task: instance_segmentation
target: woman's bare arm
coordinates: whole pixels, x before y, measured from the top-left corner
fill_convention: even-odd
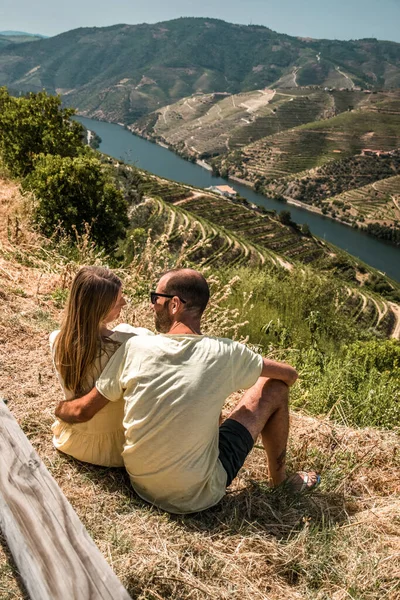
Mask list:
[[[55,410],[56,417],[68,423],[80,423],[89,421],[89,420],[110,401],[100,394],[96,388],[93,388],[89,393],[82,397],[72,400],[59,402]]]

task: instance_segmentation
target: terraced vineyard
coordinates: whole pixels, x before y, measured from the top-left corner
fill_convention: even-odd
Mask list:
[[[340,113],[358,108],[370,110],[391,112],[390,107],[400,104],[400,94],[396,91],[389,91],[370,94],[355,90],[331,90],[298,88],[286,89],[263,89],[231,95],[227,93],[203,94],[195,94],[147,115],[129,127],[134,132],[145,137],[162,141],[184,156],[200,158],[205,158],[233,151],[265,137],[277,134],[305,124],[332,117]]]
[[[185,210],[199,221],[205,220],[212,225],[213,229],[224,236],[240,236],[241,242],[246,241],[246,245],[257,246],[257,251],[270,256],[271,252],[286,256],[289,260],[296,259],[307,264],[330,254],[325,245],[311,236],[302,234],[296,224],[286,225],[279,220],[274,211],[269,213],[263,209],[249,204],[245,201],[233,201],[216,194],[154,176],[129,166],[119,165],[115,171],[118,183],[123,190],[128,201],[132,205],[131,212],[137,212],[135,206],[140,199],[151,198],[173,205],[174,209]],[[139,211],[134,227],[148,228],[154,224],[148,221],[149,216],[143,217],[143,211]]]
[[[324,255],[325,251],[322,245],[313,238],[301,235],[292,228],[285,225],[267,215],[216,195],[204,195],[199,197],[189,198],[178,203],[197,216],[207,219],[214,223],[222,223],[225,230],[234,233],[267,250],[271,250],[291,260],[295,259],[306,263],[310,263]]]
[[[332,94],[322,90],[274,90],[264,89],[232,95],[226,94],[199,94],[182,100],[148,115],[130,127],[135,133],[163,141],[180,153],[201,158],[225,153],[242,147],[250,142],[335,114],[335,100]],[[348,101],[342,103],[347,109]]]
[[[379,222],[383,222],[388,226],[397,226],[400,221],[400,175],[381,180],[369,185],[342,193],[332,198],[328,199],[329,205],[341,216],[347,214],[352,215],[355,220],[365,223]]]
[[[400,150],[386,154],[377,156],[359,155],[349,158],[334,161],[308,172],[302,177],[298,175],[294,177],[282,178],[277,182],[262,186],[265,194],[279,194],[311,205],[322,206],[322,201],[355,189],[364,187],[368,185],[400,174]]]
[[[264,138],[247,146],[239,151],[217,159],[216,164],[220,170],[225,169],[229,175],[238,176],[253,182],[262,177],[268,180],[281,178],[300,173],[338,159],[360,154],[365,147],[378,150],[393,150],[400,146],[400,115],[360,110],[344,113],[332,118],[301,126],[291,130]]]
[[[389,94],[377,95],[371,95],[367,110],[373,110],[396,114],[400,114],[400,94],[399,90],[394,90]]]
[[[130,216],[131,220],[131,234],[140,227],[151,230],[158,236],[163,235],[172,250],[179,251],[184,244],[187,255],[197,264],[210,265],[216,264],[221,265],[239,266],[243,264],[259,267],[281,267],[282,262],[276,254],[268,250],[258,246],[207,220],[191,213],[178,206],[167,203],[157,197],[153,198],[148,197],[132,208]]]
[[[252,140],[254,141],[301,125],[321,119],[328,115],[333,109],[333,101],[330,95],[321,90],[311,91],[302,90],[302,92],[292,93],[292,90],[282,91],[277,90],[273,98],[270,103],[271,112],[264,116],[260,115],[257,119],[252,120],[246,127],[239,127],[231,132],[229,140],[229,148],[233,150],[241,148]]]
[[[313,278],[332,278],[342,290],[338,299],[338,310],[344,310],[367,328],[376,328],[388,335],[396,328],[400,318],[400,308],[392,303],[400,297],[398,285],[353,257],[324,241],[300,233],[297,226],[284,225],[274,212],[269,212],[239,200],[230,200],[219,195],[152,175],[128,165],[114,161],[116,182],[123,192],[131,207],[129,213],[131,223],[126,242],[121,248],[125,255],[127,265],[142,247],[150,230],[155,244],[160,237],[171,249],[179,254],[183,248],[195,265],[233,266],[250,265],[260,268],[307,273],[311,269]],[[389,294],[389,300],[381,298],[382,290]],[[110,158],[104,158],[105,163],[110,164]]]
[[[168,203],[159,198],[146,197],[131,209],[131,235],[140,228],[153,231],[156,237],[163,236],[166,242],[172,250],[179,251],[184,245],[189,257],[196,264],[219,267],[249,265],[265,269],[281,269],[290,270],[302,267],[294,259],[310,262],[312,257],[317,258],[315,247],[321,252],[331,249],[318,248],[317,244],[311,239],[301,246],[294,238],[286,233],[284,226],[265,215],[257,215],[251,210],[238,204],[228,202],[229,206],[224,208],[226,200],[211,196],[203,196],[195,192],[192,196],[173,204]],[[376,329],[388,336],[396,327],[396,319],[390,302],[368,290],[343,283],[337,303],[337,310],[349,315],[366,328]],[[314,275],[317,279],[321,274],[316,270]],[[216,223],[224,223],[223,227]],[[129,246],[126,252],[129,255]]]
[[[347,288],[348,298],[342,301],[341,309],[349,313],[355,321],[361,324],[367,329],[374,329],[380,331],[386,335],[390,335],[394,333],[397,323],[397,318],[393,308],[393,304],[385,300],[379,295],[353,288]]]

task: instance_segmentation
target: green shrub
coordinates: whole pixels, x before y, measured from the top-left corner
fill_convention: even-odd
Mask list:
[[[267,351],[271,343],[274,347],[285,348],[290,344],[292,348],[299,349],[312,346],[316,344],[325,351],[330,350],[332,346],[357,339],[357,332],[353,318],[338,310],[338,299],[346,294],[338,283],[334,282],[332,277],[318,276],[312,269],[304,267],[290,271],[269,271],[241,267],[227,272],[229,277],[234,274],[241,278],[235,287],[234,294],[228,299],[227,307],[240,309],[240,318],[248,321],[245,331],[252,344],[261,345]],[[252,311],[247,307],[242,310],[243,294],[247,297],[251,296]]]
[[[279,219],[282,224],[287,225],[292,225],[291,215],[290,211],[286,210],[282,210],[279,214]]]
[[[26,97],[15,98],[9,95],[6,88],[0,88],[0,152],[4,163],[8,168],[13,176],[25,176],[32,170],[35,156],[41,153],[64,156],[75,156],[83,150],[83,127],[78,123],[69,119],[75,113],[74,109],[61,109],[61,99],[57,96],[48,96],[44,91],[36,94],[31,93]]]
[[[335,354],[323,354],[317,349],[309,348],[302,351],[300,355],[293,354],[292,359],[300,373],[299,384],[293,388],[292,397],[293,406],[300,407],[314,414],[324,414],[347,425],[382,427],[390,429],[400,426],[400,345],[397,340],[375,341],[355,342]]]
[[[95,243],[108,250],[113,250],[118,239],[125,237],[125,230],[129,222],[127,216],[127,205],[122,193],[113,184],[98,159],[90,156],[66,157],[47,155],[42,154],[37,157],[34,163],[34,169],[23,182],[23,188],[33,192],[36,198],[34,218],[44,235],[51,236],[58,229],[62,228],[68,235],[83,234],[87,223],[90,227],[91,236]]]
[[[361,365],[364,371],[369,371],[374,368],[381,373],[385,371],[391,371],[393,375],[397,369],[397,375],[400,379],[400,344],[398,340],[392,339],[393,340],[380,341],[357,342],[347,347],[346,352],[348,359],[358,365]]]

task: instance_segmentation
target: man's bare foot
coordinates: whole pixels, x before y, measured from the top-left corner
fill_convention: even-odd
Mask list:
[[[320,475],[313,471],[307,472],[301,471],[290,476],[281,484],[289,490],[295,493],[305,493],[314,490],[319,486],[321,479]]]

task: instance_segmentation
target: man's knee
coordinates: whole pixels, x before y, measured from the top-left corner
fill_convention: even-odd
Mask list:
[[[289,401],[289,388],[287,384],[280,380],[267,378],[264,378],[262,385],[261,402],[272,403],[278,405],[287,405]]]
[[[259,378],[255,385],[244,396],[238,406],[234,409],[229,418],[237,421],[244,425],[255,440],[261,432],[269,419],[275,412],[283,408],[286,412],[288,405],[288,387],[283,381],[266,378]]]

